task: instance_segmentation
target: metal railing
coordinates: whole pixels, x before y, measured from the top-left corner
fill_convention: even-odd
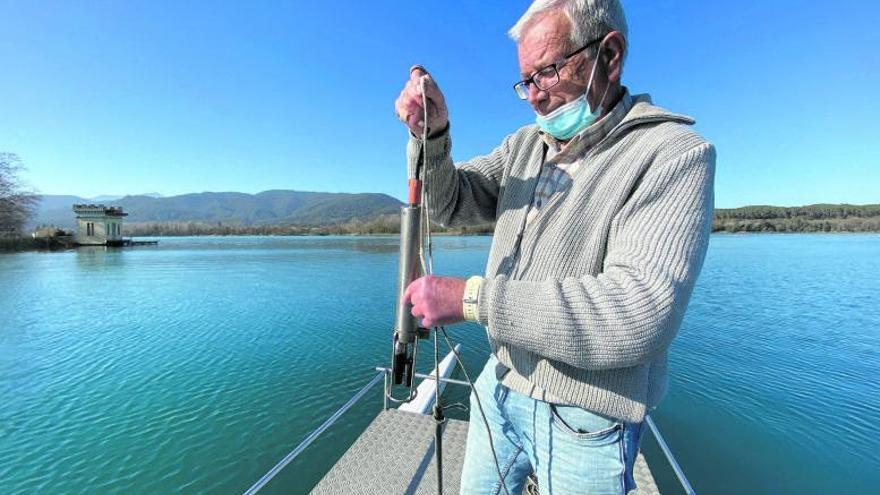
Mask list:
[[[377,374],[322,424],[308,435],[304,440],[247,490],[243,495],[254,495],[267,484],[290,463],[294,460],[313,442],[378,383],[380,379],[384,379],[384,386],[387,387],[391,368],[376,367]],[[697,495],[694,490],[661,433],[650,415],[645,415],[645,421],[677,477],[687,495]],[[468,382],[449,378],[440,378],[441,382],[450,383],[456,385],[469,386]],[[430,380],[435,380],[436,376],[414,373],[414,377]],[[385,395],[383,409],[388,409],[387,395]]]
[[[694,495],[696,493],[690,483],[687,479],[683,471],[671,451],[671,450],[650,415],[645,415],[645,421],[654,437],[657,441],[666,458],[676,475],[680,483],[684,489],[687,495]]]
[[[346,412],[383,378],[388,376],[386,372],[380,372],[372,379],[331,416],[315,430],[311,433],[294,449],[289,453],[244,493],[244,495],[251,495],[255,494],[267,484],[282,470],[305,450],[314,440],[331,426],[340,416]]]

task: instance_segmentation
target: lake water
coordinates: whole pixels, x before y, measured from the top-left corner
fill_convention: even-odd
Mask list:
[[[0,254],[0,493],[240,494],[374,375],[373,366],[387,364],[393,314],[398,238],[392,237],[166,238],[157,246],[112,250],[85,248],[67,252]],[[880,235],[715,235],[681,331],[672,348],[670,391],[654,417],[697,491],[702,494],[783,494],[877,493],[880,486],[880,380]],[[265,493],[307,493],[382,406],[378,387],[267,487]],[[482,272],[491,240],[486,237],[435,237],[435,272],[462,276]],[[453,339],[463,344],[466,363],[475,374],[487,357],[488,347],[482,328],[469,323],[451,328]],[[646,440],[644,450],[664,493],[682,493],[654,443]],[[450,387],[446,402],[466,399],[466,393]]]

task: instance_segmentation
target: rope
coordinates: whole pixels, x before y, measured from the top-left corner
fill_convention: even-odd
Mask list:
[[[424,176],[421,194],[421,200],[423,220],[420,235],[420,257],[423,271],[428,275],[433,275],[433,249],[430,224],[430,217],[428,213],[429,184],[428,177],[430,173],[427,165],[428,107],[427,102],[425,77],[420,78],[420,85],[423,109],[422,142],[422,165],[421,169]],[[476,400],[481,417],[485,425],[497,475],[505,494],[510,495],[501,471],[489,424],[477,391],[459,354],[450,340],[444,326],[435,326],[434,343],[436,381],[435,408],[440,405],[439,374],[439,348],[437,336],[438,328],[442,333],[445,341],[462,370]],[[442,483],[442,477],[438,471],[438,483]],[[423,250],[427,244],[427,257]]]

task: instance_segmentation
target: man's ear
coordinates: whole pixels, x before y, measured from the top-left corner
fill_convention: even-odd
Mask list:
[[[603,52],[600,56],[605,59],[605,64],[608,69],[608,82],[619,83],[621,79],[623,63],[627,47],[625,37],[618,31],[613,31],[606,36]]]

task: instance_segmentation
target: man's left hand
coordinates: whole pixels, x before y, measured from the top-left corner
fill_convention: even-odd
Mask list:
[[[460,322],[464,320],[462,302],[466,283],[465,279],[427,275],[413,281],[407,288],[404,295],[404,301],[412,305],[412,314],[421,321],[422,326],[427,328]]]

